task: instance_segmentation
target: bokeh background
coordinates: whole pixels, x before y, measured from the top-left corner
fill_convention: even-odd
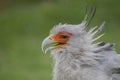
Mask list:
[[[49,54],[45,55],[41,50],[41,43],[44,38],[49,34],[49,30],[55,25],[61,22],[61,23],[78,24],[81,22],[84,17],[86,4],[91,4],[96,6],[97,10],[96,14],[94,18],[89,26],[94,26],[98,25],[99,26],[104,21],[106,21],[106,26],[104,31],[106,35],[100,40],[104,40],[106,42],[116,43],[116,48],[117,52],[120,52],[120,0],[0,0],[0,80],[52,80],[52,71],[53,63],[52,59]]]

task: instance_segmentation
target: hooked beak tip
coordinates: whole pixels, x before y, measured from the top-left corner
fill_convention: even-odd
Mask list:
[[[48,47],[49,44],[52,44],[52,41],[49,39],[49,37],[46,38],[43,41],[41,46],[42,50],[44,53],[47,53],[49,51],[52,50],[52,47]],[[48,48],[47,47],[48,47]]]

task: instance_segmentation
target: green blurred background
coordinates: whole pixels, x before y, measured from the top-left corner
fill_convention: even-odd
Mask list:
[[[41,45],[41,41],[49,34],[49,30],[55,25],[61,22],[62,23],[79,24],[82,20],[84,17],[85,13],[85,9],[86,3],[88,4],[92,4],[96,6],[97,10],[96,14],[94,18],[89,26],[94,26],[98,25],[98,26],[104,21],[106,21],[106,26],[104,31],[106,35],[100,40],[104,40],[106,42],[116,43],[116,48],[117,52],[120,52],[120,23],[120,0],[68,0],[0,0],[0,80],[52,80],[52,70],[53,64],[52,59],[49,54],[46,55],[42,53],[40,45]]]

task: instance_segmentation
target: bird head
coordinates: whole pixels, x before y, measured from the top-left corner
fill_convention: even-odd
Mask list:
[[[105,22],[98,28],[96,27],[92,28],[88,31],[86,31],[86,28],[91,20],[91,19],[93,16],[95,12],[95,9],[92,9],[91,12],[90,19],[86,13],[86,15],[84,19],[81,23],[77,25],[67,24],[61,24],[57,25],[54,27],[53,28],[50,32],[50,35],[46,38],[43,40],[42,44],[42,48],[43,52],[47,53],[49,51],[58,50],[63,49],[64,50],[69,48],[69,52],[70,51],[74,51],[73,50],[74,47],[74,49],[85,50],[92,50],[96,47],[95,44],[93,44],[96,40],[102,36],[103,35],[101,35],[96,38],[94,38],[94,36],[95,34],[103,29]],[[71,46],[72,48],[72,49],[70,49]]]
[[[48,48],[45,49],[45,53],[49,51],[50,50],[58,49],[63,48],[69,45],[72,45],[74,42],[74,44],[78,42],[76,42],[77,40],[76,39],[79,34],[79,32],[82,32],[77,29],[78,27],[79,29],[78,25],[73,25],[63,24],[65,25],[60,24],[56,26],[51,30],[51,31],[49,36],[46,38],[44,40],[42,44],[42,48],[44,52],[44,49],[47,45]]]

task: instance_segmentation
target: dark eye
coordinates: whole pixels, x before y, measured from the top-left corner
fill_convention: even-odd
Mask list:
[[[61,38],[64,39],[68,39],[69,37],[70,36],[62,35],[61,34]]]

